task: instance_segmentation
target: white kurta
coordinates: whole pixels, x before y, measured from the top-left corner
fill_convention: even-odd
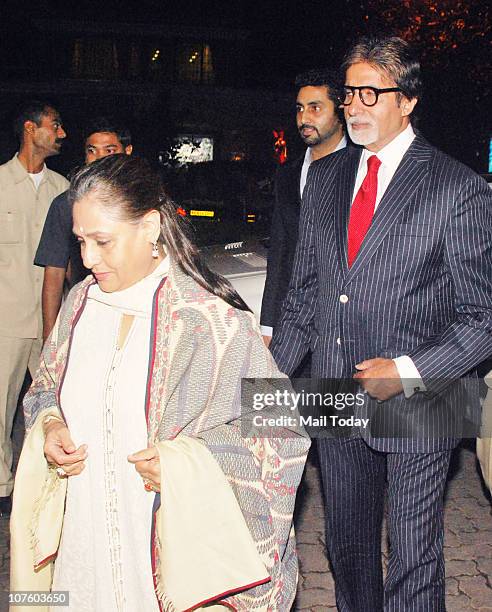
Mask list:
[[[147,447],[147,432],[145,414],[145,396],[149,354],[152,297],[168,266],[166,259],[154,273],[128,289],[112,293],[103,293],[96,284],[89,289],[87,304],[75,328],[68,366],[61,394],[61,406],[74,442],[78,446],[85,443],[89,446],[85,469],[80,475],[69,478],[63,531],[54,573],[53,590],[67,590],[70,594],[70,609],[74,612],[113,612],[158,611],[151,570],[150,537],[154,494],[144,490],[142,479],[126,456]],[[121,349],[116,346],[123,313],[133,315],[133,323]]]

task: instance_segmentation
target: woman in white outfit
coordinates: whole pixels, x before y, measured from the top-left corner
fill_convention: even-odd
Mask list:
[[[262,339],[251,312],[226,280],[211,272],[200,259],[158,177],[143,159],[113,155],[83,168],[73,177],[69,196],[73,204],[73,230],[79,240],[84,264],[93,274],[72,290],[45,346],[39,370],[25,401],[27,435],[17,474],[12,527],[12,588],[41,587],[70,593],[70,609],[75,612],[187,610],[191,608],[288,611],[296,594],[297,566],[292,518],[295,497],[309,444],[303,431],[277,428],[274,438],[247,436],[241,428],[249,409],[241,406],[241,379],[281,377]],[[34,464],[44,470],[33,474]]]

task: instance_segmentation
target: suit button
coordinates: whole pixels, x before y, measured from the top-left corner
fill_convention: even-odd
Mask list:
[[[347,303],[349,300],[348,296],[344,294],[343,294],[339,296],[339,301],[343,304]]]
[[[336,340],[336,343],[339,345],[343,344],[342,343],[341,339],[339,336]]]

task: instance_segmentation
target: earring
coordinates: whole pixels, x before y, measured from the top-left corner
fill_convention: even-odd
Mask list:
[[[158,245],[157,239],[153,244],[152,253],[152,257],[154,258],[158,258],[159,254]]]

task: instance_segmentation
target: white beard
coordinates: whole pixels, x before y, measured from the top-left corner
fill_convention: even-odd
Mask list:
[[[378,127],[373,125],[368,128],[363,130],[359,130],[355,131],[350,123],[347,123],[347,128],[350,138],[354,144],[366,146],[377,141],[379,136],[379,132]]]

